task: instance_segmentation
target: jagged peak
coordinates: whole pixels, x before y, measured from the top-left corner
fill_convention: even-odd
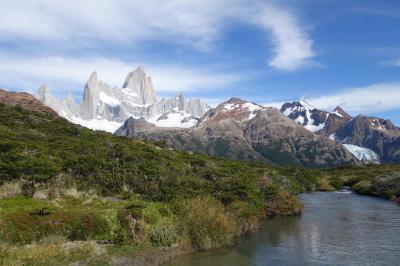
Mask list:
[[[98,78],[97,71],[93,71],[90,76],[88,82],[97,82],[98,80]]]
[[[143,66],[142,65],[138,65],[136,68],[128,73],[128,76],[131,76],[135,74],[142,74],[146,75],[146,73]]]
[[[350,118],[352,117],[339,106],[335,106],[337,107],[333,110],[333,113],[339,116],[346,118]]]
[[[137,68],[128,73],[125,79],[125,81],[123,85],[123,88],[128,88],[131,84],[131,80],[134,79],[147,79],[149,83],[152,83],[152,81],[151,77],[146,75],[144,68],[142,65],[138,65]]]
[[[311,105],[304,100],[305,99],[301,99],[297,101],[295,101],[287,102],[283,104],[280,111],[284,113],[285,115],[289,115],[291,112],[296,111],[307,111],[305,110],[312,111],[316,109],[316,108]]]
[[[141,72],[145,73],[144,66],[142,65],[138,65],[136,69],[135,68],[134,72]]]
[[[42,84],[39,89],[39,90],[48,91],[49,91],[49,87],[48,84],[44,83],[46,84]]]
[[[49,87],[47,84],[44,84],[40,86],[37,93],[37,97],[40,101],[45,102],[45,101],[47,97],[47,96],[51,94]]]

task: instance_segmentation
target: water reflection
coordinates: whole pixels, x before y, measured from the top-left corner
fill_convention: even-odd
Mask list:
[[[301,195],[306,208],[302,216],[289,218],[273,219],[266,222],[263,229],[253,236],[241,238],[235,246],[231,248],[180,257],[170,261],[167,265],[197,266],[204,265],[301,265],[400,265],[400,207],[393,203],[378,199],[343,193],[317,193]]]

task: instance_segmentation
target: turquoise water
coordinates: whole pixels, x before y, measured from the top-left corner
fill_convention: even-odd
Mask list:
[[[192,266],[247,265],[400,265],[400,206],[391,202],[375,198],[361,196],[351,193],[320,192],[322,193],[302,194],[301,199],[305,205],[305,209],[301,217],[282,218],[272,219],[265,222],[262,230],[252,236],[240,238],[233,247],[221,250],[205,252],[179,257],[170,261],[166,265]]]

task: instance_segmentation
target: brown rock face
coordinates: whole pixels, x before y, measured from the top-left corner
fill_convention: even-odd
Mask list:
[[[352,117],[348,114],[341,108],[339,106],[334,109],[334,114],[330,114],[326,120],[324,128],[319,132],[318,133],[322,135],[329,136],[334,133],[343,125],[352,119]]]
[[[60,116],[54,111],[54,110],[44,105],[37,99],[35,97],[28,93],[22,92],[11,92],[0,89],[0,103],[3,103],[10,106],[18,106],[25,110],[39,112],[48,114],[55,118]]]

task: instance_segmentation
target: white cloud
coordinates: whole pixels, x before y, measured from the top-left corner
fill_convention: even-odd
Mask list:
[[[400,108],[400,83],[396,82],[390,83],[382,83],[374,84],[364,87],[344,89],[332,94],[329,94],[312,97],[301,97],[301,100],[305,101],[313,107],[323,110],[332,111],[336,106],[340,106],[346,111],[353,114],[369,114],[376,113],[398,109]],[[288,101],[292,101],[297,99],[289,99],[286,101],[281,101],[265,103],[264,105],[280,109],[283,104]]]
[[[300,26],[300,24],[295,16],[288,10],[271,6],[266,7],[257,20],[261,26],[272,33],[274,44],[275,42],[275,56],[269,64],[273,67],[283,70],[291,71],[310,64],[310,60],[315,56],[312,46],[313,43],[307,34]]]
[[[71,45],[94,45],[98,42],[137,44],[143,41],[160,40],[176,43],[189,44],[201,50],[208,50],[212,48],[225,30],[233,25],[244,23],[254,25],[266,31],[272,37],[273,51],[274,55],[269,64],[275,68],[283,70],[295,70],[307,64],[309,59],[313,58],[315,54],[312,49],[312,41],[293,12],[276,4],[270,0],[206,0],[198,1],[176,0],[153,0],[139,1],[117,0],[77,0],[59,1],[37,0],[0,1],[0,38],[21,38],[35,41],[62,42]]]
[[[21,57],[2,55],[0,53],[0,83],[6,85],[14,84],[14,87],[19,87],[24,90],[35,91],[42,83],[49,83],[53,92],[62,93],[69,91],[82,92],[85,83],[93,71],[97,71],[101,80],[114,86],[122,86],[124,80],[129,71],[130,72],[140,63],[136,62],[126,62],[116,59],[108,59],[100,57],[82,58],[54,57]],[[240,82],[252,77],[251,72],[247,73],[224,70],[220,70],[216,67],[209,66],[205,67],[197,67],[181,65],[164,65],[144,64],[145,68],[148,74],[152,76],[153,81],[156,91],[161,92],[181,92],[195,90],[209,90],[231,86],[236,83]]]
[[[337,105],[341,106],[345,110],[354,113],[373,113],[391,110],[400,108],[400,83],[380,83],[364,87],[358,88],[352,88],[328,95],[323,95],[318,97],[306,98],[308,103],[314,106],[322,109],[331,110]]]

